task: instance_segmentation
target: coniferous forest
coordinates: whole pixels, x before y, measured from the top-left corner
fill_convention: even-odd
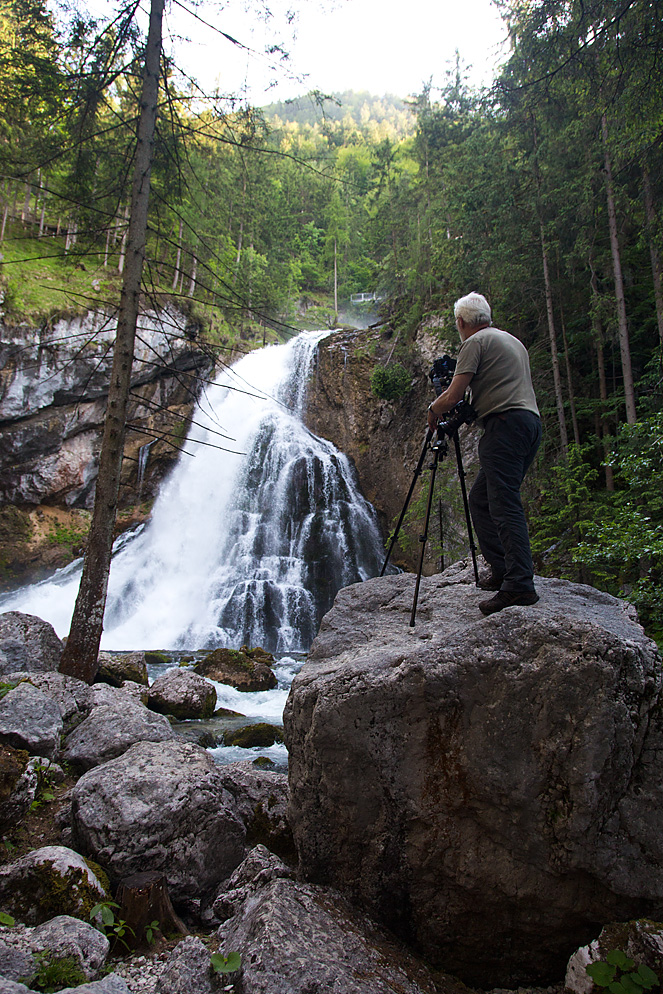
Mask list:
[[[174,300],[190,314],[208,343],[221,350],[243,348],[290,335],[301,325],[301,301],[309,306],[308,325],[336,324],[352,294],[374,292],[380,299],[380,318],[400,331],[392,361],[407,368],[410,344],[422,322],[434,315],[451,328],[453,300],[474,288],[489,297],[497,325],[516,334],[529,348],[546,441],[525,490],[538,572],[587,582],[632,599],[651,635],[663,636],[663,210],[663,21],[659,0],[496,0],[508,27],[511,50],[489,89],[477,92],[468,85],[461,53],[440,91],[424,84],[417,95],[313,94],[299,102],[255,108],[229,96],[203,94],[162,55],[143,289],[148,305]],[[98,23],[37,0],[0,0],[0,244],[4,321],[36,323],[117,302],[124,269],[145,40],[137,28],[133,3],[109,23]]]

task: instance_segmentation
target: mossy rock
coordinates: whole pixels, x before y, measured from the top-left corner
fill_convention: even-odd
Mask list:
[[[63,847],[50,846],[31,852],[14,863],[0,868],[0,906],[24,924],[37,925],[63,914],[88,921],[91,910],[98,903],[108,898],[107,892],[80,855]]]
[[[245,652],[223,648],[218,648],[208,655],[195,666],[195,672],[210,679],[232,686],[241,691],[249,692],[273,689],[277,686],[277,680],[269,664],[264,661],[264,657],[273,658],[259,650],[263,655],[255,660]],[[254,653],[258,650],[250,650]]]
[[[237,729],[224,731],[223,742],[225,746],[234,746],[244,748],[260,747],[264,748],[283,741],[283,731],[280,727],[265,723],[255,723]]]
[[[146,664],[146,653],[136,652],[114,655],[102,651],[98,656],[99,666],[94,682],[105,683],[118,688],[127,680],[147,687],[149,682]]]
[[[0,743],[0,830],[10,827],[15,821],[17,814],[15,805],[9,803],[18,782],[25,772],[31,755],[25,750],[17,749],[6,743]]]
[[[163,651],[157,650],[153,651],[145,651],[144,655],[146,664],[149,665],[157,665],[172,664],[173,660],[171,655]]]

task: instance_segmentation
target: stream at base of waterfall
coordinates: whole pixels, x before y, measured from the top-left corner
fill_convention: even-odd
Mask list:
[[[253,720],[280,721],[289,686],[339,588],[378,575],[385,551],[374,509],[362,496],[351,464],[331,443],[312,434],[301,419],[318,343],[330,332],[304,332],[285,344],[256,350],[222,371],[213,384],[203,389],[179,460],[160,491],[149,522],[117,540],[111,568],[102,647],[109,651],[145,649],[192,651],[261,646],[277,656],[278,689],[250,695],[216,683],[219,706],[241,711]],[[0,611],[17,610],[49,620],[61,638],[67,635],[82,568],[79,560],[42,582],[0,597]],[[221,761],[227,761],[228,750],[212,750]]]

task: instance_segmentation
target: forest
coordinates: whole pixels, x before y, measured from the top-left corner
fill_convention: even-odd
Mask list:
[[[487,91],[470,88],[460,54],[439,91],[422,82],[421,93],[404,97],[313,93],[303,102],[255,108],[229,96],[201,94],[162,53],[143,286],[147,304],[174,300],[193,317],[207,343],[222,352],[290,336],[303,325],[337,326],[353,293],[374,293],[381,299],[379,319],[399,330],[390,376],[376,366],[375,388],[396,400],[408,390],[410,346],[421,324],[433,316],[453,329],[453,301],[473,288],[487,294],[498,326],[517,335],[529,349],[546,439],[525,493],[538,573],[588,582],[633,601],[650,635],[663,639],[663,295],[661,268],[663,249],[663,25],[659,0],[497,0],[509,32],[511,52]],[[136,26],[133,3],[104,25],[36,0],[0,0],[0,247],[4,323],[43,323],[60,314],[116,304],[126,263],[128,221],[145,41]]]

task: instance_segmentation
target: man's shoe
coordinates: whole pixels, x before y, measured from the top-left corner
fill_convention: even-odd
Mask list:
[[[476,586],[480,589],[488,591],[499,591],[501,587],[504,578],[503,575],[499,575],[499,576],[491,571],[487,571],[480,576]]]
[[[479,601],[479,607],[482,613],[486,616],[504,609],[510,606],[521,605],[523,606],[532,605],[538,602],[540,596],[534,591],[504,591],[500,590],[495,596],[487,600]]]

